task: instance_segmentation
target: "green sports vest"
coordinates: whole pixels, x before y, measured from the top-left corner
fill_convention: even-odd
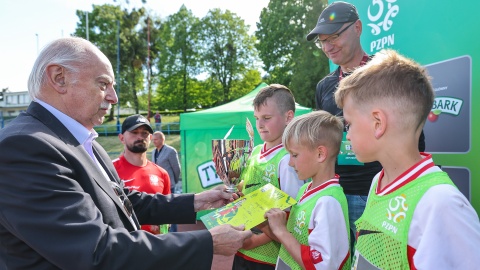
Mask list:
[[[160,234],[166,234],[170,231],[169,230],[170,225],[166,224],[161,224],[163,225],[159,225],[160,230]]]
[[[245,195],[254,191],[268,183],[270,183],[279,189],[278,173],[277,171],[278,165],[281,160],[288,152],[283,148],[276,153],[268,162],[258,162],[258,157],[260,154],[263,145],[258,145],[253,149],[252,154],[248,160],[246,169],[242,173],[242,178],[244,182],[242,193]],[[280,247],[280,242],[272,241],[264,245],[248,250],[240,249],[239,252],[255,260],[275,265]]]
[[[376,267],[382,269],[410,269],[407,253],[408,239],[408,233],[415,209],[418,203],[427,190],[435,185],[444,184],[449,184],[454,186],[448,175],[444,172],[434,172],[420,177],[391,193],[386,195],[380,196],[376,195],[374,191],[378,184],[378,180],[373,184],[370,192],[365,210],[362,216],[355,222],[358,235],[355,254],[353,259],[354,269],[364,269],[367,267]]]
[[[347,232],[349,231],[348,206],[346,198],[342,188],[339,186],[332,186],[320,191],[307,201],[301,205],[297,204],[292,207],[287,223],[287,229],[298,241],[302,245],[308,246],[308,238],[309,234],[308,227],[310,220],[311,214],[318,200],[319,199],[324,196],[331,196],[337,200],[340,203],[347,228]],[[299,265],[282,245],[280,249],[279,256],[282,261],[292,269],[297,270],[302,270],[301,266]],[[299,202],[305,190],[308,187],[309,183],[303,185],[296,198]],[[350,269],[350,259],[347,260],[342,269]],[[348,233],[349,238],[351,237]]]

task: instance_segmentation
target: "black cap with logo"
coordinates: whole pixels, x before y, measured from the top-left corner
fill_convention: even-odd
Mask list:
[[[122,125],[122,129],[121,131],[122,135],[125,131],[131,131],[143,125],[146,126],[147,130],[152,134],[153,134],[153,130],[147,118],[139,114],[135,114],[130,116],[125,119]]]
[[[351,22],[358,20],[359,18],[356,7],[349,3],[338,1],[340,2],[335,2],[326,7],[320,15],[316,26],[306,37],[308,41],[310,41],[320,34],[330,35],[338,31],[344,23]]]

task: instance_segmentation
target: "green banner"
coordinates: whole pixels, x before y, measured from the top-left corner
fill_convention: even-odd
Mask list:
[[[262,83],[246,95],[232,102],[213,108],[197,112],[187,113],[180,114],[181,146],[182,179],[183,193],[197,193],[222,183],[216,172],[213,160],[212,151],[212,139],[222,139],[233,126],[233,130],[228,137],[230,139],[241,139],[248,140],[249,136],[246,130],[246,122],[247,117],[255,129],[255,119],[253,115],[253,100],[259,90],[268,84]],[[311,109],[296,104],[296,115],[308,113]],[[257,145],[263,143],[259,135],[255,130],[254,143]]]

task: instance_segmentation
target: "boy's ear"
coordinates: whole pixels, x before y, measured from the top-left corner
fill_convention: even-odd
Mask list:
[[[286,114],[286,124],[287,126],[289,122],[290,124],[290,122],[294,117],[294,112],[291,110],[289,110]]]
[[[378,139],[383,136],[386,131],[387,125],[387,115],[380,109],[374,109],[372,112],[372,116],[374,123],[374,135],[376,139]]]
[[[46,75],[47,81],[47,83],[58,92],[62,94],[66,92],[65,81],[65,68],[59,65],[54,64],[52,65],[47,66],[46,70],[47,76]]]
[[[317,148],[317,159],[319,163],[322,163],[327,159],[328,155],[328,148],[323,145],[319,145]]]

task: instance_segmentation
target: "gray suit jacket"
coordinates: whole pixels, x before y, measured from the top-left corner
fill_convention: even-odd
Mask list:
[[[181,168],[176,149],[171,146],[164,144],[156,160],[155,157],[156,148],[152,152],[152,161],[164,169],[168,172],[172,189],[175,185],[180,180]]]
[[[156,236],[141,230],[135,230],[129,220],[123,206],[114,192],[109,181],[121,182],[107,154],[99,144],[94,141],[93,150],[99,162],[111,179],[105,179],[101,171],[82,146],[57,118],[36,102],[32,102],[27,111],[19,116],[0,132],[0,269],[210,269],[213,256],[213,246],[211,234],[205,230]],[[137,224],[194,223],[196,216],[193,206],[193,195],[173,196],[151,195],[125,190],[135,210],[133,218]]]

